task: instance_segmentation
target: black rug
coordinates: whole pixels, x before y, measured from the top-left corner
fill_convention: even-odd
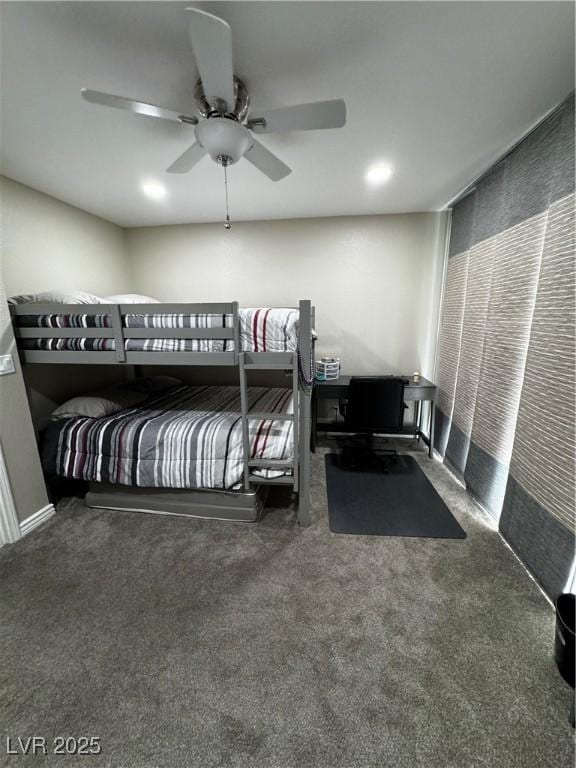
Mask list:
[[[325,458],[330,531],[337,533],[363,535],[465,539],[466,534],[440,497],[413,457],[399,454],[397,461],[389,465],[389,472],[385,473],[378,467],[348,469],[339,454],[328,454]]]

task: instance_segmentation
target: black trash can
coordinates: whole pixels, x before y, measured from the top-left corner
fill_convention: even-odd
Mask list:
[[[556,602],[555,658],[558,669],[563,678],[570,686],[575,687],[575,655],[576,651],[575,640],[576,595],[567,593],[559,596]]]

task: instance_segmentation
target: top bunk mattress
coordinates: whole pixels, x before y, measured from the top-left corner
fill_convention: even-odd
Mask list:
[[[298,310],[287,308],[239,308],[240,345],[241,351],[260,352],[296,352],[298,345]],[[189,328],[232,328],[234,317],[230,314],[128,314],[122,316],[124,328],[184,329]],[[229,339],[129,338],[125,339],[125,351],[178,352],[225,352],[234,351],[234,341]],[[65,328],[102,328],[111,326],[111,319],[109,314],[77,314],[17,315],[15,319],[18,327]],[[21,338],[20,347],[27,350],[94,351],[115,351],[115,338],[57,337]]]

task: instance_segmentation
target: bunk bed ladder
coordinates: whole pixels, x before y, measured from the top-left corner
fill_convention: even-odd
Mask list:
[[[266,359],[259,364],[256,355],[252,356],[248,353],[240,352],[239,357],[240,391],[243,446],[244,480],[244,487],[247,491],[252,484],[291,485],[294,491],[299,492],[299,393],[298,360],[297,353],[290,354],[289,362],[285,361],[275,364]],[[260,412],[249,412],[247,370],[269,370],[273,368],[292,371],[292,386],[293,410],[292,414]],[[249,424],[250,420],[290,421],[293,425],[293,436],[294,454],[293,459],[253,459],[250,454],[250,447]],[[252,470],[258,468],[291,470],[291,474],[269,479],[252,474]]]
[[[240,380],[241,414],[243,441],[244,486],[247,491],[253,485],[260,484],[292,486],[294,491],[298,493],[298,524],[305,527],[311,524],[309,491],[310,487],[310,448],[311,398],[313,379],[313,349],[312,334],[314,319],[314,312],[310,300],[300,300],[299,305],[299,346],[295,353],[270,352],[239,352],[238,359]],[[252,370],[290,370],[292,374],[293,414],[249,412],[247,371]],[[249,419],[293,421],[294,461],[259,459],[252,459],[250,455]],[[253,475],[251,468],[266,468],[291,469],[292,473],[272,480]]]

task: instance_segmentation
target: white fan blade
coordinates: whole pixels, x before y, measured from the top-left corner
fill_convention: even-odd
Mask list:
[[[280,108],[263,112],[257,117],[250,117],[247,126],[257,133],[266,133],[286,131],[338,128],[344,126],[346,119],[346,103],[341,99],[310,103]]]
[[[198,118],[185,116],[177,112],[150,104],[103,92],[82,88],[81,93],[82,97],[88,102],[104,106],[126,110],[136,114],[174,121],[195,124]]]
[[[272,180],[275,181],[281,180],[291,173],[291,169],[286,165],[263,145],[252,137],[253,144],[251,148],[245,153],[244,157],[252,164]]]
[[[191,170],[202,157],[206,154],[206,150],[198,143],[196,142],[183,153],[176,160],[167,170],[168,173],[185,173]]]
[[[189,33],[205,95],[209,103],[214,105],[217,100],[224,101],[229,112],[233,110],[235,104],[234,91],[232,47],[232,36],[231,29],[227,22],[213,15],[194,8],[187,8],[190,18]]]

